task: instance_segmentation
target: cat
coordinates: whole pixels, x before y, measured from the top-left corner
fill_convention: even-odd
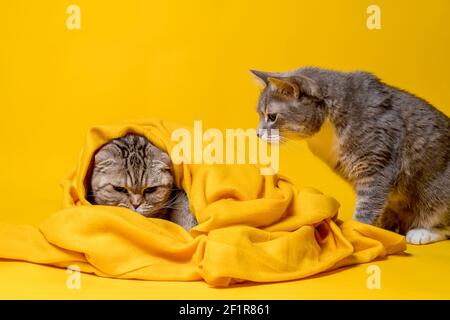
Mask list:
[[[93,204],[123,207],[134,211],[146,217],[167,219],[178,224],[188,231],[198,223],[189,208],[188,199],[184,190],[174,187],[174,178],[171,172],[171,162],[168,154],[159,149],[143,137],[135,134],[128,134],[120,138],[111,141],[100,148],[95,154],[90,186],[89,199]]]
[[[305,139],[311,151],[325,161],[336,172],[353,186],[357,199],[353,218],[358,221],[374,225],[406,235],[407,243],[422,244],[444,240],[450,235],[450,119],[426,101],[407,92],[384,83],[371,73],[361,71],[343,72],[307,67],[284,73],[252,71],[265,85],[260,95],[257,108],[260,118],[257,135],[270,142],[287,140],[291,134]]]

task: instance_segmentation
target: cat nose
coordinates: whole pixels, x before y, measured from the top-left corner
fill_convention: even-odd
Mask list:
[[[137,208],[141,205],[142,201],[142,197],[139,195],[131,195],[131,200],[130,198],[132,206],[136,209]]]
[[[262,128],[257,130],[257,134],[258,138],[265,139],[269,134],[270,136],[270,128]]]
[[[257,137],[261,138],[263,134],[264,130],[265,129],[257,129]]]

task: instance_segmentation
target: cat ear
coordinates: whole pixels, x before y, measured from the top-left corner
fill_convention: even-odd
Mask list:
[[[152,159],[151,166],[152,168],[156,168],[160,170],[170,170],[170,165],[166,162],[158,159],[154,159],[153,161]]]
[[[272,85],[281,92],[285,94],[287,93],[289,97],[297,98],[301,95],[299,94],[302,93],[321,99],[323,98],[321,90],[318,84],[312,79],[305,76],[300,75],[292,76],[288,76],[284,73],[267,72],[252,70],[250,70],[252,74],[262,81],[265,86]]]
[[[293,81],[289,78],[280,78],[268,77],[268,81],[273,90],[278,94],[283,96],[290,97],[296,99],[300,96],[300,92],[299,87],[296,82]]]
[[[110,144],[105,145],[98,150],[94,156],[94,162],[96,165],[105,164],[109,164],[114,162],[114,158],[119,154],[120,154],[120,149],[116,146],[114,144],[108,143]]]
[[[171,166],[171,162],[170,158],[167,153],[164,152],[159,149],[151,144],[148,144],[146,148],[146,153],[153,156],[151,160],[149,159],[150,163],[149,163],[152,168],[155,168],[161,170],[170,170]]]
[[[322,91],[320,87],[317,83],[317,82],[310,78],[305,76],[292,76],[291,78],[299,87],[302,92],[308,95],[319,99],[323,99]]]
[[[268,81],[268,77],[271,75],[267,72],[265,72],[254,70],[250,70],[251,73],[255,76],[256,76],[257,80],[260,80],[262,83],[262,85],[267,86],[269,82]]]
[[[303,76],[290,76],[288,77],[269,77],[268,80],[270,84],[277,93],[286,96],[298,99],[301,93],[317,98],[322,99],[322,96],[320,88],[315,81],[307,77]]]

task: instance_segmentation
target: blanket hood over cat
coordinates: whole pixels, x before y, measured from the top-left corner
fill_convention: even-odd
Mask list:
[[[173,166],[176,183],[186,191],[199,225],[189,232],[169,221],[158,219],[150,219],[124,208],[91,205],[86,199],[86,181],[94,154],[98,148],[112,139],[131,133],[144,135],[156,146],[169,152],[176,143],[170,140],[171,132],[180,126],[158,120],[149,120],[144,122],[113,126],[100,126],[90,129],[76,169],[64,181],[64,209],[53,214],[38,227],[0,224],[0,258],[21,260],[63,267],[77,265],[82,271],[106,277],[151,280],[175,280],[179,281],[204,280],[211,285],[226,286],[238,279],[259,282],[268,282],[298,279],[343,266],[366,262],[406,250],[404,236],[353,221],[342,222],[336,219],[339,204],[336,200],[312,189],[297,190],[295,186],[286,179],[278,176],[262,176],[258,168],[252,165],[199,165],[179,164]]]

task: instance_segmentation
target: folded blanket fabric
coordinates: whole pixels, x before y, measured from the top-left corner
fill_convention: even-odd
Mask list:
[[[199,224],[189,232],[169,221],[158,219],[150,219],[124,208],[91,205],[85,198],[86,181],[95,151],[104,144],[127,133],[134,133],[144,135],[157,146],[169,152],[176,145],[171,139],[171,132],[180,126],[157,120],[149,120],[141,123],[134,123],[117,126],[98,126],[90,130],[77,167],[64,181],[64,209],[53,214],[39,227],[0,224],[0,258],[13,259],[64,267],[77,264],[83,271],[106,277],[152,280],[204,280],[211,285],[226,286],[238,279],[259,282],[268,282],[298,279],[351,264],[362,263],[406,250],[404,236],[353,221],[342,222],[336,219],[339,205],[336,200],[312,189],[299,190],[283,176],[263,176],[255,165],[206,165],[174,164],[173,169],[177,185],[185,190]]]

